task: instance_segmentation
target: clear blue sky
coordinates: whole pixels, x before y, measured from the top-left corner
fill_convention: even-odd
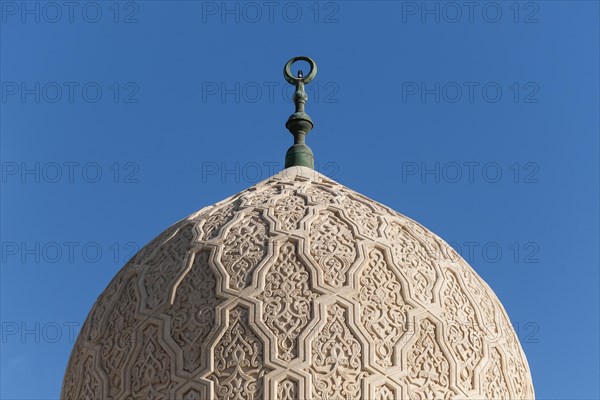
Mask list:
[[[281,71],[285,62],[294,55],[311,55],[319,64],[318,78],[306,88],[310,97],[307,110],[317,125],[308,138],[322,173],[419,221],[454,245],[498,294],[515,325],[529,361],[538,399],[599,399],[599,9],[597,1],[465,2],[239,2],[158,1],[53,3],[1,1],[1,41],[1,313],[1,399],[56,399],[75,334],[101,291],[133,251],[185,215],[242,190],[282,168],[284,154],[293,139],[283,126],[293,107]]]

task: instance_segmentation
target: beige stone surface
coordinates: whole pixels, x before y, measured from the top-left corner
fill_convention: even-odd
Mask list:
[[[73,350],[64,379],[62,399],[242,399],[313,400],[406,399],[534,399],[534,392],[527,362],[507,315],[494,293],[447,243],[414,221],[305,167],[292,167],[243,192],[197,212],[161,233],[118,272],[91,310]]]

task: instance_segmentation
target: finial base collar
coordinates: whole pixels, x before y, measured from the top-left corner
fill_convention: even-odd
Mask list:
[[[289,148],[286,154],[285,161],[285,168],[296,166],[302,166],[314,169],[314,156],[312,151],[307,145],[303,144],[295,144]]]

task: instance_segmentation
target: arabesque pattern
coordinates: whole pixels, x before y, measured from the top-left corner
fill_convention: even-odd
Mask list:
[[[534,399],[528,364],[504,309],[492,291],[448,244],[414,221],[305,167],[292,167],[243,192],[196,213],[172,226],[145,247],[120,271],[94,305],[76,342],[67,368],[61,398],[65,400],[105,399],[268,400],[310,400],[485,399]]]

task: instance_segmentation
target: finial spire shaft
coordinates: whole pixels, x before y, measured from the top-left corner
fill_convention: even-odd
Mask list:
[[[284,67],[284,78],[291,84],[297,86],[293,96],[293,100],[295,104],[295,111],[288,119],[286,123],[286,128],[291,132],[294,137],[294,145],[289,148],[286,154],[285,163],[285,168],[296,166],[302,166],[314,168],[314,156],[311,149],[305,143],[305,137],[312,129],[314,125],[309,115],[305,113],[305,107],[308,97],[303,86],[313,80],[317,72],[317,68],[316,64],[311,58],[303,56],[291,58]],[[303,76],[303,72],[300,70],[295,78],[291,72],[291,65],[300,60],[308,62],[310,66],[310,71],[306,77]]]

